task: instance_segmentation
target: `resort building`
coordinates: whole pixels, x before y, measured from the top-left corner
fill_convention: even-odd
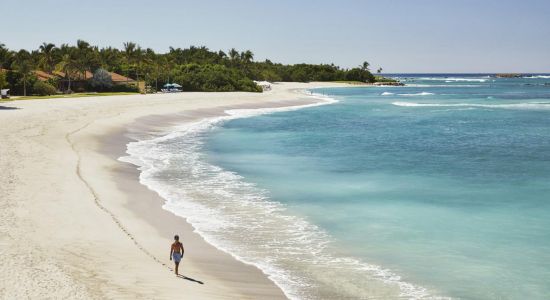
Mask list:
[[[37,79],[38,80],[43,81],[54,80],[58,78],[59,77],[53,74],[50,74],[46,72],[38,70],[33,71],[33,72]]]
[[[69,86],[69,79],[66,73],[58,71],[56,71],[49,73],[39,70],[35,70],[33,73],[39,81],[57,82],[56,88],[61,91],[67,91]],[[72,91],[80,92],[86,90],[87,86],[89,80],[93,78],[93,73],[87,71],[84,73],[79,72],[71,75],[70,80],[70,86]],[[113,72],[108,72],[111,76],[112,81],[113,85],[128,85],[137,86],[141,92],[145,90],[145,84],[141,81],[139,82],[133,79]]]

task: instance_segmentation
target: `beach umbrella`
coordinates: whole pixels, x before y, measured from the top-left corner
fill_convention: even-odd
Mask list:
[[[172,86],[176,88],[181,88],[182,86],[176,83],[173,83]]]
[[[174,87],[173,86],[173,84],[168,83],[163,86],[166,88]]]

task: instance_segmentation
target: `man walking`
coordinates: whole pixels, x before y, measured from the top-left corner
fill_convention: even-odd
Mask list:
[[[184,248],[181,242],[179,242],[179,236],[175,234],[174,238],[175,242],[171,245],[170,256],[170,260],[174,259],[175,267],[175,275],[179,275],[178,269],[179,265],[184,253]]]

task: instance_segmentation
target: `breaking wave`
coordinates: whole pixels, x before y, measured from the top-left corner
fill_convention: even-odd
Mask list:
[[[434,95],[434,93],[425,92],[422,92],[418,93],[411,93],[407,94],[407,93],[403,94],[399,94],[397,95],[404,96],[425,96]]]
[[[522,78],[533,79],[550,79],[550,75],[534,75],[532,76],[526,76]]]
[[[385,298],[421,299],[432,298],[426,289],[401,280],[400,276],[385,268],[338,254],[332,245],[330,236],[323,230],[300,217],[289,214],[284,205],[269,198],[268,192],[246,181],[240,175],[209,163],[203,148],[208,133],[228,120],[319,105],[314,104],[295,107],[264,109],[243,109],[226,111],[227,116],[211,118],[175,128],[166,136],[132,142],[127,145],[127,155],[119,160],[137,165],[140,171],[140,182],[156,192],[166,200],[163,208],[185,218],[206,241],[241,261],[259,267],[290,299],[349,298],[370,298],[379,296]],[[325,97],[323,104],[333,103],[337,100]]]
[[[420,79],[418,80],[437,81],[444,81],[449,83],[452,82],[485,82],[488,80],[485,78],[468,78],[450,77],[446,77],[448,78],[442,77],[422,77],[417,79]]]
[[[519,109],[542,110],[550,110],[550,103],[542,102],[521,103],[509,104],[486,104],[464,103],[451,103],[447,104],[437,103],[426,103],[404,102],[393,102],[392,104],[396,106],[407,107],[460,107],[483,108],[508,109]]]

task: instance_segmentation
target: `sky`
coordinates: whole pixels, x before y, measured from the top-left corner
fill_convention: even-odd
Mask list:
[[[365,0],[233,0],[229,1],[213,0],[131,0],[95,0],[91,1],[59,0],[0,0],[0,42],[12,49],[35,49],[43,42],[74,44],[77,39],[83,39],[94,45],[122,47],[124,42],[131,41],[159,52],[166,52],[171,47],[205,46],[214,50],[234,48],[253,51],[257,60],[269,59],[280,63],[332,63],[345,67],[355,67],[368,60],[374,69],[382,67],[385,73],[416,72],[420,73],[439,72],[517,72],[536,73],[550,72],[550,0],[379,0],[375,1]]]

